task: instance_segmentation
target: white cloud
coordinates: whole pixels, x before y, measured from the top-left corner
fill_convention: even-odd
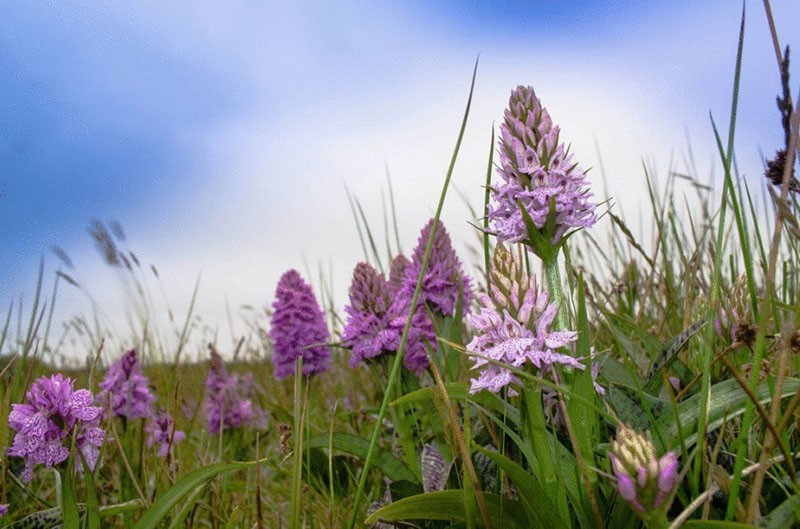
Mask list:
[[[187,303],[198,271],[203,274],[197,310],[207,322],[220,325],[223,346],[228,343],[225,298],[235,307],[246,303],[260,307],[270,303],[278,277],[285,269],[332,265],[338,306],[344,304],[350,269],[363,256],[343,187],[348,186],[362,202],[383,250],[381,191],[386,191],[384,163],[392,174],[404,251],[410,252],[422,225],[434,210],[464,109],[474,55],[482,52],[471,116],[452,182],[480,207],[492,122],[499,124],[508,94],[517,83],[533,84],[583,166],[594,166],[593,178],[599,183],[599,164],[595,144],[600,146],[611,195],[634,219],[645,200],[642,159],[654,162],[663,178],[672,155],[685,149],[684,128],[689,129],[703,179],[716,154],[707,117],[709,107],[725,130],[739,11],[730,8],[685,6],[683,12],[660,11],[650,20],[621,21],[618,36],[606,38],[594,48],[590,42],[559,42],[557,34],[544,41],[521,37],[500,41],[466,34],[459,42],[450,42],[426,20],[386,5],[362,11],[308,13],[296,6],[250,14],[246,9],[198,10],[187,19],[177,15],[151,29],[154,43],[182,26],[175,48],[182,54],[194,54],[187,33],[195,33],[220,56],[240,62],[245,77],[265,94],[246,114],[186,132],[187,142],[201,147],[191,194],[166,198],[156,219],[130,219],[129,225],[160,270],[169,298]],[[759,86],[757,94],[772,103],[778,83],[760,79],[775,74],[764,28],[750,21],[745,82]],[[739,139],[748,172],[758,177],[759,165],[752,155],[766,130],[777,129],[777,112],[763,123],[749,113],[751,102],[743,100],[742,129]],[[466,208],[451,188],[443,217],[466,262],[465,243],[475,240]],[[119,295],[105,285],[116,280],[107,277],[98,283],[98,300],[113,320]],[[139,15],[142,24],[165,12],[153,6]],[[380,10],[391,10],[377,23],[374,15]],[[597,185],[598,200],[605,198],[601,185]],[[90,265],[90,276],[104,277]]]

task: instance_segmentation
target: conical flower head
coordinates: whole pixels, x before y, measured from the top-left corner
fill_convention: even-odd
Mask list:
[[[279,380],[295,373],[295,359],[302,356],[302,371],[305,376],[326,371],[330,365],[330,349],[326,343],[329,337],[323,313],[311,288],[295,270],[288,270],[279,280],[276,291],[276,298],[273,304],[274,312],[272,317],[270,335],[273,345],[273,362],[275,366],[275,377]]]
[[[513,247],[507,248],[500,242],[495,249],[490,267],[490,277],[489,294],[498,311],[507,310],[514,315],[518,314],[526,299],[535,296],[536,282],[530,278],[523,264],[521,252],[515,252]],[[525,320],[525,324],[530,323]]]
[[[357,265],[354,271],[349,294],[350,303],[345,309],[347,321],[342,338],[342,344],[353,352],[348,364],[353,366],[362,360],[376,357],[385,352],[396,349],[399,338],[398,331],[391,326],[391,316],[389,312],[391,301],[390,285],[370,263],[362,262]]]
[[[515,278],[504,277],[504,291],[515,295],[507,295],[500,291],[496,296],[498,301],[485,294],[479,294],[480,309],[477,314],[469,317],[469,322],[477,333],[467,346],[468,350],[481,356],[473,356],[473,369],[480,369],[480,377],[471,380],[471,394],[486,388],[495,393],[512,383],[520,383],[508,367],[521,369],[529,363],[544,375],[555,364],[568,365],[582,370],[586,367],[575,358],[557,350],[576,341],[578,335],[572,331],[553,331],[552,326],[558,310],[556,303],[551,303],[547,292],[538,290],[535,277],[520,272]]]
[[[656,511],[665,509],[664,500],[670,495],[677,484],[679,465],[677,458],[673,452],[668,452],[660,458],[657,457],[655,448],[649,437],[638,433],[623,424],[618,429],[616,438],[612,444],[612,451],[609,455],[620,495],[630,503],[637,513],[643,516],[650,516]]]
[[[204,402],[207,429],[210,433],[215,434],[228,429],[234,429],[249,425],[253,420],[256,414],[252,401],[245,396],[238,375],[229,375],[222,357],[212,350],[209,368],[205,383],[206,391]]]
[[[424,275],[418,301],[427,305],[434,312],[446,316],[453,316],[460,296],[462,300],[462,312],[468,312],[472,298],[470,279],[462,270],[461,262],[452,246],[450,236],[440,220],[435,231],[430,255]],[[406,268],[404,282],[397,296],[410,302],[421,270],[428,241],[433,231],[434,221],[430,219],[421,232],[410,263]]]
[[[390,294],[395,296],[389,311],[389,327],[394,338],[389,344],[390,350],[397,350],[412,305],[413,295],[422,266],[427,243],[433,233],[432,247],[405,346],[404,366],[419,376],[428,366],[428,349],[437,350],[435,327],[428,311],[447,317],[454,316],[460,299],[463,313],[469,313],[472,295],[469,277],[463,273],[461,262],[453,249],[449,235],[440,221],[434,232],[431,218],[422,230],[410,262],[402,256],[396,257],[391,264],[389,287]],[[395,291],[401,273],[403,277],[402,285]]]
[[[585,174],[577,165],[563,143],[559,143],[559,130],[531,87],[519,86],[512,92],[501,129],[498,151],[500,162],[498,172],[503,181],[492,185],[488,216],[494,232],[501,241],[525,242],[537,248],[537,239],[544,237],[547,245],[556,245],[571,228],[591,227],[596,221],[595,207]],[[526,221],[527,215],[540,233],[530,234]]]
[[[72,379],[57,374],[52,376],[38,378],[26,394],[26,403],[13,405],[8,417],[8,426],[17,432],[6,454],[10,456],[25,458],[25,465],[22,475],[23,480],[30,481],[33,475],[33,467],[39,463],[51,467],[67,460],[71,439],[74,433],[77,447],[81,451],[89,468],[94,469],[105,434],[98,424],[103,413],[103,408],[92,405],[94,399],[91,393],[86,389],[74,390]],[[83,467],[80,458],[76,458],[76,469],[81,471]]]
[[[372,265],[366,262],[356,264],[349,292],[350,307],[354,310],[364,312],[368,312],[380,315],[385,315],[391,304],[390,296],[387,282],[381,273],[376,270]]]
[[[100,403],[105,404],[111,396],[111,410],[114,415],[133,419],[150,417],[151,408],[154,398],[148,386],[148,379],[143,374],[135,349],[131,349],[110,366],[101,384]]]

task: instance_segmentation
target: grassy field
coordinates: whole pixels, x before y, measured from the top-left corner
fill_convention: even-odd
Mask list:
[[[58,365],[63,345],[50,327],[56,292],[43,292],[50,280],[41,276],[32,308],[10,307],[0,335],[0,483],[1,527],[211,527],[215,528],[314,527],[603,527],[788,528],[800,525],[797,467],[800,444],[800,306],[797,201],[793,167],[799,132],[786,75],[782,115],[787,144],[760,181],[739,179],[733,161],[739,73],[736,69],[730,117],[713,123],[724,177],[709,184],[706,174],[645,175],[650,198],[648,227],[633,229],[612,201],[600,202],[590,194],[593,184],[570,155],[532,90],[516,88],[487,164],[486,209],[471,219],[483,240],[481,272],[468,278],[439,218],[470,109],[469,101],[435,216],[422,230],[416,249],[402,261],[358,214],[358,233],[372,264],[357,267],[347,307],[335,306],[326,290],[315,293],[299,275],[284,275],[274,305],[254,312],[234,350],[193,339],[192,313],[181,323],[154,322],[144,275],[158,275],[118,248],[116,230],[96,223],[92,233],[108,265],[117,268],[131,295],[132,331],[109,331],[82,315],[69,324],[87,350],[81,366]],[[57,288],[75,288],[71,277],[59,271]]]

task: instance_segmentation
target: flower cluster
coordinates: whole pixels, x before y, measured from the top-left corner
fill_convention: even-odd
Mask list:
[[[280,380],[295,373],[295,358],[302,357],[302,373],[307,376],[327,370],[330,365],[330,349],[327,344],[329,337],[323,313],[311,288],[295,270],[288,270],[279,280],[276,291],[276,298],[273,304],[274,312],[272,317],[270,334],[274,350],[273,354],[274,372],[276,379]]]
[[[135,350],[131,349],[111,365],[100,385],[101,391],[99,397],[101,405],[108,403],[110,395],[111,405],[111,410],[115,416],[125,417],[129,419],[146,418],[152,414],[151,406],[155,398],[150,391],[147,377],[143,375]]]
[[[557,244],[570,228],[591,227],[596,221],[595,206],[590,200],[592,193],[587,189],[588,183],[584,172],[578,168],[567,148],[559,140],[559,130],[531,87],[518,86],[512,93],[502,126],[498,148],[500,163],[498,171],[503,181],[492,186],[488,215],[493,231],[501,241],[526,242],[532,239],[525,222],[524,210],[539,231],[549,226],[544,234],[550,244]]]
[[[397,351],[413,300],[413,294],[422,266],[426,245],[431,236],[434,224],[432,218],[422,230],[410,261],[402,255],[395,257],[390,266],[390,275],[388,280],[368,263],[359,263],[355,268],[350,289],[350,303],[345,309],[348,317],[343,336],[343,345],[352,350],[351,366],[362,360],[376,357],[384,353]],[[428,367],[428,347],[436,349],[436,335],[434,325],[429,313],[450,317],[454,316],[459,303],[464,312],[468,312],[472,296],[469,277],[463,273],[461,263],[454,250],[449,235],[440,221],[434,233],[431,252],[423,279],[405,346],[404,366],[418,375]]]
[[[172,446],[185,439],[185,432],[176,429],[173,418],[166,410],[162,409],[153,415],[146,427],[147,441],[147,448],[157,446],[157,453],[159,457],[163,458],[167,456]]]
[[[555,331],[551,329],[558,310],[556,303],[549,302],[548,292],[538,290],[535,277],[529,276],[516,256],[499,244],[493,259],[490,295],[482,294],[478,296],[481,306],[479,313],[469,317],[469,321],[476,331],[476,335],[467,346],[468,350],[481,355],[473,357],[474,364],[473,369],[481,369],[480,377],[471,380],[471,393],[486,389],[496,393],[513,382],[520,383],[508,367],[521,368],[528,362],[543,374],[556,364],[568,365],[582,370],[585,366],[572,356],[557,352],[558,348],[564,347],[578,339],[574,331]]]
[[[74,433],[76,445],[90,469],[94,469],[106,433],[98,426],[104,409],[93,405],[92,393],[86,389],[74,390],[72,380],[59,374],[37,379],[26,394],[26,403],[13,405],[7,423],[16,433],[7,455],[26,459],[22,477],[26,482],[32,479],[34,465],[41,464],[51,467],[68,460],[71,440]],[[81,458],[76,456],[75,463],[78,470],[82,469]]]
[[[679,465],[676,455],[672,452],[668,452],[658,459],[652,441],[647,437],[622,424],[618,429],[616,438],[612,444],[612,451],[609,455],[620,495],[627,500],[639,515],[649,516],[660,509],[665,510],[664,500],[671,494],[677,483]]]
[[[354,366],[360,361],[377,357],[386,351],[395,350],[399,339],[396,329],[391,326],[390,310],[392,297],[390,284],[370,263],[362,262],[357,265],[354,271],[349,293],[350,304],[345,307],[347,322],[342,337],[342,344],[353,351],[348,365]]]
[[[472,294],[469,277],[463,273],[461,262],[452,247],[450,236],[440,220],[434,232],[434,222],[431,218],[422,229],[410,262],[405,267],[403,281],[396,295],[391,311],[392,325],[402,333],[412,306],[413,296],[422,266],[428,241],[433,234],[432,248],[422,280],[421,288],[412,318],[412,325],[405,345],[404,366],[419,376],[428,366],[428,348],[437,349],[435,328],[429,312],[435,315],[450,317],[454,316],[459,303],[464,313],[468,312],[472,298]]]
[[[206,391],[204,406],[208,431],[213,434],[229,429],[242,427],[251,424],[258,419],[260,412],[247,397],[238,374],[229,375],[222,358],[218,353],[212,351],[209,365],[209,369],[205,383]]]

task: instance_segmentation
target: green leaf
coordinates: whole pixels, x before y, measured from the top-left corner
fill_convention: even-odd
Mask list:
[[[482,391],[470,396],[468,390],[468,386],[466,383],[454,382],[445,385],[449,397],[454,401],[464,401],[469,395],[469,400],[497,413],[502,416],[505,416],[508,421],[517,425],[519,424],[519,411],[496,394],[486,391]],[[425,402],[433,399],[433,387],[429,386],[408,393],[393,402],[391,406],[413,403]]]
[[[427,493],[406,498],[390,504],[378,510],[368,517],[364,524],[369,525],[381,521],[393,522],[403,520],[436,520],[456,522],[467,522],[464,510],[464,490],[447,490]],[[531,527],[528,523],[525,509],[519,502],[507,499],[498,495],[484,492],[483,494],[492,528],[521,529],[527,529]]]
[[[190,493],[184,503],[177,515],[173,519],[167,529],[177,529],[183,525],[185,519],[191,512],[200,495],[205,491],[205,483],[196,487],[195,490]]]
[[[376,467],[387,477],[394,481],[407,480],[415,483],[419,481],[415,475],[404,463],[389,452],[377,447],[373,452],[372,464]],[[355,456],[361,459],[366,459],[369,447],[369,440],[353,435],[344,433],[334,433],[332,437],[332,444],[333,448]],[[331,436],[326,433],[311,438],[305,445],[306,449],[321,448],[328,448],[331,443]]]
[[[707,430],[710,431],[722,425],[724,421],[734,418],[744,413],[749,397],[734,378],[713,385],[710,389],[710,397],[708,407],[708,421]],[[696,428],[701,409],[702,394],[698,393],[680,403],[677,408],[677,414],[683,434],[687,435],[685,441],[688,448],[696,442]],[[656,437],[655,442],[659,444],[659,439],[677,439],[679,430],[675,420],[674,411],[667,410],[655,425],[661,435]],[[790,397],[800,390],[800,379],[794,378],[785,378],[780,399]],[[761,404],[770,403],[773,399],[769,381],[761,384],[754,393]],[[672,447],[660,446],[661,451]]]
[[[795,495],[788,498],[775,508],[766,516],[762,520],[763,527],[770,529],[790,529],[794,527],[800,526],[800,496]]]
[[[246,468],[255,464],[255,462],[238,462],[234,463],[216,464],[203,467],[188,474],[160,496],[141,517],[133,529],[156,529],[161,522],[182,499],[197,488],[203,486],[217,475],[231,471]]]
[[[71,445],[68,459],[66,469],[63,474],[62,491],[62,509],[63,529],[80,529],[80,519],[78,507],[75,494],[74,479],[74,466],[75,444],[73,434],[73,441]]]
[[[586,469],[589,480],[593,487],[597,481],[597,475],[594,469],[594,448],[598,443],[597,435],[599,431],[598,416],[590,404],[595,402],[596,392],[592,375],[590,355],[591,353],[589,325],[585,299],[583,275],[578,280],[577,295],[577,326],[578,340],[576,346],[576,355],[580,358],[586,358],[586,369],[575,372],[572,388],[575,394],[584,398],[580,399],[568,399],[567,406],[571,422]]]
[[[751,529],[755,526],[748,524],[726,521],[708,520],[689,520],[680,527],[687,529]]]
[[[550,500],[549,495],[545,489],[532,474],[499,452],[486,450],[479,448],[481,452],[494,461],[496,465],[504,471],[515,485],[520,501],[528,516],[529,521],[543,527],[553,528],[570,527],[560,518],[556,505]]]
[[[87,496],[86,511],[86,525],[87,529],[101,529],[99,507],[93,473],[86,461],[82,453],[79,449],[77,452],[80,457],[83,468],[86,481]]]

